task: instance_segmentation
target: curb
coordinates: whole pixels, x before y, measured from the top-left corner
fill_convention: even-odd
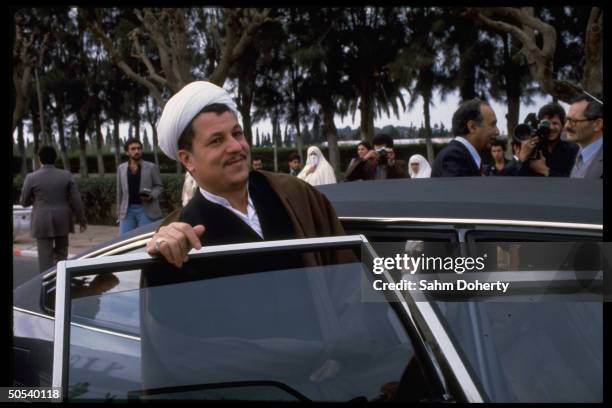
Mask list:
[[[38,255],[37,251],[33,250],[25,250],[18,248],[13,247],[13,257],[17,256],[22,257],[33,257],[37,258],[39,256]],[[74,257],[74,254],[73,254],[68,253],[68,258],[70,258]]]

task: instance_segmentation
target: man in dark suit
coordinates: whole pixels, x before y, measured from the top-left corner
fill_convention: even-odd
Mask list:
[[[385,179],[407,178],[407,165],[405,161],[401,160],[396,160],[391,136],[384,134],[379,134],[374,137],[373,141],[374,149],[370,150],[361,158],[356,159],[348,168],[345,177],[345,181]]]
[[[569,108],[565,128],[567,132],[568,141],[578,144],[580,148],[570,177],[575,178],[603,178],[603,104],[595,99],[583,95],[575,99]]]
[[[487,102],[477,99],[472,99],[461,104],[452,117],[453,134],[457,135],[437,156],[434,160],[431,177],[449,177],[482,176],[480,153],[486,150],[500,133],[497,127],[497,121],[495,113]]]
[[[549,126],[549,131],[546,137],[545,143],[537,159],[526,159],[518,175],[523,176],[569,177],[578,151],[578,146],[560,139],[561,133],[565,120],[565,112],[562,106],[555,102],[544,105],[538,112],[537,117],[537,122],[547,121]],[[537,143],[537,136],[532,143],[525,143],[525,153],[527,158],[531,155],[534,147]]]
[[[142,151],[142,143],[137,139],[134,138],[127,140],[123,148],[130,161],[120,164],[117,170],[117,205],[118,219],[120,226],[120,235],[131,230],[150,223],[162,217],[158,199],[163,188],[158,168],[155,164],[141,159]]]
[[[74,233],[73,212],[77,216],[80,226],[80,232],[84,232],[87,228],[85,215],[80,194],[70,172],[55,167],[54,163],[57,156],[55,150],[52,146],[43,146],[38,150],[39,161],[42,167],[25,178],[20,201],[23,207],[33,205],[31,227],[31,234],[37,241],[39,271],[42,272],[54,266],[58,261],[67,259],[68,251],[68,233]]]

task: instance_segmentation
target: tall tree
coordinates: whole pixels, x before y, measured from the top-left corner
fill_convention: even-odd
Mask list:
[[[393,77],[397,77],[401,84],[408,90],[411,97],[407,108],[412,109],[420,96],[422,100],[424,117],[424,135],[426,143],[427,160],[432,164],[434,157],[430,109],[433,104],[434,91],[439,91],[443,99],[454,87],[453,79],[449,71],[449,51],[447,45],[450,41],[449,28],[442,10],[435,8],[413,8],[405,10],[403,16],[406,23],[410,28],[409,37],[406,42],[406,46],[399,51],[395,61],[389,64],[389,69]]]
[[[346,17],[343,21],[342,39],[344,57],[347,61],[348,75],[355,87],[359,103],[353,105],[353,109],[358,108],[361,116],[361,132],[366,140],[371,141],[374,136],[374,119],[381,116],[382,111],[389,115],[391,109],[399,118],[399,109],[398,100],[405,109],[401,88],[401,84],[389,75],[386,66],[394,61],[398,52],[405,44],[405,25],[399,18],[398,9],[389,7],[359,7],[346,10]]]
[[[346,61],[342,54],[342,45],[341,29],[345,15],[344,10],[339,8],[327,8],[325,9],[306,9],[303,16],[295,20],[295,26],[300,29],[294,34],[298,37],[293,48],[294,56],[302,74],[297,85],[299,90],[297,96],[299,102],[297,110],[301,111],[298,117],[312,121],[313,132],[304,132],[304,144],[315,144],[327,139],[329,160],[334,170],[339,171],[340,159],[338,144],[338,132],[334,121],[336,114],[345,115],[348,109],[346,104],[341,100],[348,100],[354,94],[347,73]],[[315,102],[318,108],[310,108],[311,101]],[[309,137],[314,133],[314,136],[321,135],[322,139]],[[321,133],[320,125],[321,116],[323,124]],[[298,109],[301,104],[302,110]]]
[[[17,132],[18,148],[21,160],[20,171],[22,178],[25,178],[27,174],[27,157],[25,145],[24,140],[23,130],[24,126],[21,119],[17,127]]]
[[[90,29],[103,44],[113,62],[131,79],[147,89],[160,107],[164,105],[162,94],[167,90],[174,94],[185,85],[195,79],[194,73],[195,69],[194,52],[197,48],[194,40],[200,37],[193,32],[194,24],[188,24],[189,16],[198,17],[213,35],[217,50],[214,54],[218,56],[214,70],[207,80],[223,87],[231,67],[252,44],[252,38],[261,25],[268,21],[269,9],[195,9],[173,8],[159,9],[145,8],[132,10],[140,25],[130,32],[131,52],[146,67],[147,75],[138,74],[126,61],[127,56],[120,51],[106,27],[112,22],[116,10],[110,10],[104,13],[99,9],[80,9],[87,17]],[[197,67],[200,72],[205,72],[207,67]],[[155,61],[150,55],[154,49]],[[204,57],[199,61],[207,61]]]
[[[153,99],[149,97],[145,98],[145,103],[146,113],[147,119],[152,129],[152,136],[153,142],[152,147],[154,158],[154,162],[159,169],[158,144],[158,136],[157,129],[156,125],[160,115],[158,108],[151,99]]]
[[[38,21],[33,15],[20,12],[15,15],[15,32],[12,56],[12,76],[15,95],[15,99],[12,122],[12,133],[23,117],[27,108],[30,91],[30,82],[32,78],[33,70],[40,66],[40,63],[47,48],[49,35],[48,33],[42,34],[38,28]]]
[[[534,7],[492,7],[490,8],[469,8],[463,13],[482,26],[496,32],[509,33],[522,44],[521,52],[527,60],[532,78],[539,83],[543,91],[562,101],[569,102],[582,90],[567,80],[556,79],[554,63],[554,57],[557,46],[557,31],[554,26],[535,15]],[[603,38],[603,14],[598,7],[593,7],[585,31],[584,57],[583,74],[581,82],[582,88],[592,92],[601,92],[603,81],[603,66],[602,62]]]

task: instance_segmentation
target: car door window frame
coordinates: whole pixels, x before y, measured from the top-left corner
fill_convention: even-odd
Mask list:
[[[430,305],[412,300],[408,300],[397,291],[392,294],[386,294],[397,298],[389,304],[396,312],[412,341],[416,356],[419,347],[427,352],[422,362],[431,364],[433,377],[425,380],[436,382],[442,387],[443,395],[449,399],[449,394],[445,377],[450,376],[453,383],[453,392],[470,401],[482,401],[482,394],[467,371],[447,333],[443,332],[441,324]],[[68,385],[68,359],[70,339],[70,280],[74,277],[104,273],[109,273],[109,267],[121,265],[122,269],[138,267],[161,261],[143,253],[117,256],[58,262],[56,294],[53,375],[53,386],[61,387],[66,393]],[[191,259],[223,255],[264,252],[275,250],[324,250],[348,248],[359,244],[369,257],[375,257],[376,253],[363,235],[316,238],[228,245],[213,247],[206,247],[189,255]],[[441,371],[440,364],[445,365],[445,373]],[[390,275],[385,271],[386,279],[392,279]]]

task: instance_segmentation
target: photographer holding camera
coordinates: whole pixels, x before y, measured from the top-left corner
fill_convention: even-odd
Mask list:
[[[522,143],[518,156],[523,164],[517,175],[524,176],[569,177],[579,148],[575,145],[559,139],[565,122],[565,112],[562,106],[557,103],[549,103],[540,109],[536,118],[534,114],[528,115],[524,124],[516,126],[514,134],[514,138]]]
[[[374,137],[373,141],[374,149],[369,151],[365,156],[355,161],[347,170],[344,181],[385,179],[406,178],[406,164],[404,160],[395,160],[395,152],[393,148],[393,139],[388,134],[379,134]]]
[[[154,163],[142,160],[142,143],[137,138],[129,138],[124,145],[125,154],[130,159],[118,166],[116,184],[117,191],[116,200],[120,235],[142,226],[153,222],[162,217],[158,198],[162,192],[163,187],[158,167]]]

